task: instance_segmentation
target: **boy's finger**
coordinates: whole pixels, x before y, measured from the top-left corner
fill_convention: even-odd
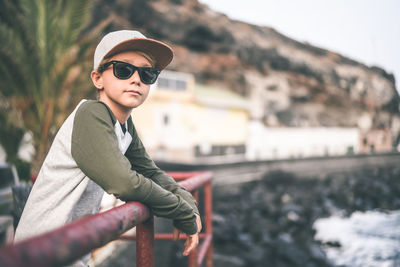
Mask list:
[[[191,251],[190,246],[190,245],[185,243],[185,248],[183,253],[181,254],[184,256],[188,256]]]
[[[190,253],[196,246],[194,243],[190,243],[185,249],[183,253],[183,256],[188,256]]]
[[[177,241],[178,240],[180,235],[180,231],[176,228],[174,226],[173,233],[173,241]]]
[[[197,247],[198,243],[198,234],[196,234],[194,235],[188,236],[186,241],[185,244],[185,249],[183,253],[183,256],[188,256],[192,250],[193,250]]]

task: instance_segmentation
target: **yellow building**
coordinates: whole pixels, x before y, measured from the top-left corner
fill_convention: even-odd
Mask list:
[[[248,113],[249,103],[246,99],[228,90],[196,84],[193,75],[186,73],[163,71],[156,84],[151,87],[149,96],[143,105],[133,111],[132,116],[137,130],[148,152],[154,159],[175,162],[198,162],[204,160],[230,160],[244,159],[249,117]]]

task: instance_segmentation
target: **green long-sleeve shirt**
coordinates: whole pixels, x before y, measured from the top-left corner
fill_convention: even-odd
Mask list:
[[[189,192],[180,186],[176,182],[157,167],[147,154],[130,118],[128,122],[127,137],[118,130],[118,122],[109,108],[102,102],[90,100],[81,102],[75,110],[67,119],[58,132],[40,171],[27,202],[17,229],[15,239],[20,240],[53,229],[83,216],[92,214],[98,211],[101,199],[105,191],[125,201],[139,201],[147,205],[155,215],[173,219],[175,227],[188,234],[196,233],[197,229],[194,213],[198,213],[195,201]]]

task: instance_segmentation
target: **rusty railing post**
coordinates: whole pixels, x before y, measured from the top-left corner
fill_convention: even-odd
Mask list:
[[[198,250],[197,248],[191,252],[188,256],[188,267],[196,267],[200,266],[198,264]]]
[[[188,257],[188,267],[198,267],[198,248],[197,248],[191,252]],[[199,200],[199,191],[197,188],[196,190],[192,192],[192,194],[198,204]],[[199,244],[200,242],[200,237],[199,239]]]
[[[137,240],[136,245],[136,267],[155,267],[154,242],[154,218],[152,214],[151,214],[149,219],[136,227],[136,236]]]
[[[207,235],[212,237],[213,230],[212,229],[212,191],[211,180],[204,185],[204,199],[205,219],[206,217],[205,226],[205,231]],[[213,265],[213,245],[211,241],[210,244],[206,254],[206,267],[212,267]]]

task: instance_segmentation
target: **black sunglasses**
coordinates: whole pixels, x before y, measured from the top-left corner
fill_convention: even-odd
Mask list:
[[[106,63],[99,67],[99,72],[103,72],[111,65],[113,65],[113,72],[114,76],[120,79],[127,79],[131,77],[135,72],[137,70],[139,74],[139,76],[142,82],[146,84],[152,84],[156,81],[160,71],[155,68],[149,67],[137,67],[133,65],[126,62],[118,61],[111,61]]]

